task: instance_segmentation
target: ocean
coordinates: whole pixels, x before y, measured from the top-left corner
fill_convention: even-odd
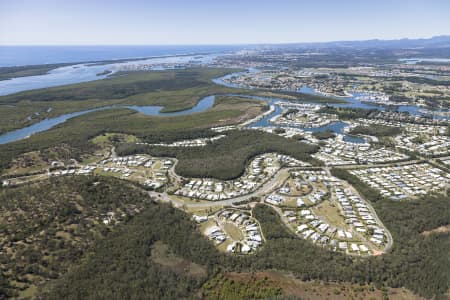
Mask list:
[[[163,65],[164,63],[181,64],[193,61],[200,63],[206,63],[219,54],[235,51],[244,48],[240,46],[69,46],[0,46],[0,66],[13,66],[67,63],[73,63],[73,65],[59,67],[52,70],[46,74],[14,78],[6,80],[0,80],[0,96],[30,90],[84,82],[106,78],[109,74],[103,72],[114,72],[128,65],[148,64]],[[134,58],[142,58],[141,60],[108,62],[104,64],[75,64],[82,62],[102,61],[124,59],[132,59]],[[155,57],[148,59],[144,58]]]
[[[200,45],[149,46],[141,46],[136,46],[0,46],[0,67],[44,64],[67,63],[121,59],[150,57],[159,56],[199,53],[220,53],[234,51],[244,48],[244,46],[232,45]]]

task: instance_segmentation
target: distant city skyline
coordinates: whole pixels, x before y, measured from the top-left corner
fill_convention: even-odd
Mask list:
[[[423,1],[416,0],[406,1],[389,1],[385,0],[373,1],[297,1],[279,0],[275,1],[259,0],[238,1],[164,0],[147,1],[139,0],[89,0],[68,1],[46,0],[0,0],[0,45],[203,45],[236,44],[267,44],[317,42],[351,40],[417,38],[428,38],[433,36],[450,34],[450,1],[439,0]]]

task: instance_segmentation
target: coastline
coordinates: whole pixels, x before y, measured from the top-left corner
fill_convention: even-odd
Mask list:
[[[0,81],[10,80],[15,78],[45,75],[49,74],[53,70],[63,67],[68,67],[78,65],[84,65],[92,67],[95,66],[102,66],[110,64],[123,63],[145,60],[165,58],[178,57],[182,57],[202,55],[208,55],[219,54],[218,52],[214,53],[214,52],[209,53],[205,52],[194,52],[183,54],[146,56],[142,57],[134,57],[113,59],[103,60],[93,60],[73,62],[52,63],[36,64],[21,65],[9,66],[0,66]],[[20,76],[20,72],[24,72],[26,73]],[[7,76],[8,73],[15,74],[10,76]],[[7,74],[3,77],[2,74]]]

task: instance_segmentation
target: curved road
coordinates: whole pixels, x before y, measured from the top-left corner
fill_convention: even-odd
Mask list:
[[[229,199],[216,201],[207,201],[196,203],[186,203],[180,200],[172,198],[170,195],[165,192],[164,193],[160,193],[152,191],[148,191],[149,195],[154,197],[158,200],[171,203],[175,206],[179,207],[198,208],[205,208],[215,206],[227,206],[231,205],[248,200],[253,197],[259,197],[271,192],[277,187],[279,181],[283,176],[287,176],[289,171],[292,168],[283,168],[278,171],[270,180],[265,183],[259,188],[252,193]]]
[[[276,172],[276,173],[273,177],[252,193],[234,198],[217,201],[205,201],[197,203],[186,203],[181,200],[175,199],[165,192],[162,193],[151,191],[147,193],[159,201],[171,203],[176,207],[181,208],[183,207],[188,208],[206,208],[216,206],[231,206],[238,203],[249,200],[253,197],[260,197],[269,194],[277,188],[281,180],[288,175],[290,170],[298,168],[299,167],[291,167],[287,168],[282,168]],[[387,243],[383,250],[384,253],[388,252],[393,246],[393,239],[391,233],[384,225],[377,215],[375,210],[372,206],[369,201],[368,201],[356,191],[355,191],[363,200],[379,225],[385,230],[387,238]],[[279,208],[271,205],[270,206],[276,211],[285,225],[292,231],[293,231]],[[169,171],[170,175],[180,181],[181,177],[175,173],[174,169],[178,161],[175,159],[175,163]],[[324,169],[327,173],[327,175],[332,176],[329,168],[325,167]]]

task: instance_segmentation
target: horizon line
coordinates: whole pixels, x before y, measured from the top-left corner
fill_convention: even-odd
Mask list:
[[[20,46],[27,47],[36,46],[34,47],[43,46],[52,46],[56,47],[69,46],[254,46],[277,45],[284,45],[307,44],[320,44],[342,42],[354,42],[377,41],[389,41],[412,40],[419,40],[436,38],[441,37],[450,37],[450,34],[439,34],[426,37],[408,37],[388,39],[380,38],[356,39],[331,40],[321,41],[309,41],[278,42],[269,42],[247,43],[206,43],[190,44],[182,43],[152,44],[139,43],[121,44],[114,43],[94,44],[72,44],[74,43],[66,44],[55,44],[51,43],[47,44],[0,44],[0,47],[16,47]]]

